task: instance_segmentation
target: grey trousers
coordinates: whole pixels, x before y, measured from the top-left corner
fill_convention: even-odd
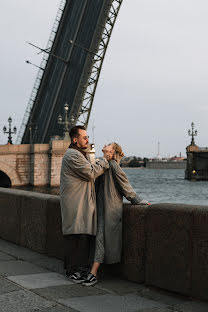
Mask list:
[[[98,212],[97,210],[98,215],[97,228],[97,232],[95,242],[95,249],[94,262],[96,262],[103,263],[104,261],[105,248],[104,245],[104,214],[103,207],[98,207]]]

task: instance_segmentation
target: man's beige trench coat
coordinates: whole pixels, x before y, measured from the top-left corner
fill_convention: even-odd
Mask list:
[[[94,180],[100,175],[104,173],[105,169],[109,168],[109,164],[106,159],[100,160],[93,164],[90,163],[81,152],[75,149],[69,148],[64,155],[62,163],[60,183],[60,200],[62,219],[62,231],[64,235],[71,234],[87,234],[96,235],[97,225],[96,200],[94,184]]]

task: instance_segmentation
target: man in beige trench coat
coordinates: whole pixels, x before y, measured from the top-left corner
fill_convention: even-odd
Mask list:
[[[86,274],[86,269],[87,265],[90,265],[93,259],[95,237],[97,227],[96,200],[94,184],[94,180],[105,172],[109,167],[108,159],[112,158],[112,155],[104,154],[105,158],[96,162],[95,164],[91,164],[89,157],[84,151],[88,146],[88,137],[85,127],[81,126],[76,126],[71,129],[70,133],[71,143],[64,156],[62,162],[60,182],[60,198],[62,221],[62,230],[65,241],[65,267],[67,276],[76,283],[81,283],[85,280]]]

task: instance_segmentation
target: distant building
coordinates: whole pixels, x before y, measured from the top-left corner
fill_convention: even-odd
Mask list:
[[[208,181],[208,147],[199,147],[195,144],[194,137],[195,136],[197,136],[197,132],[194,128],[194,124],[193,121],[191,125],[192,127],[192,132],[190,129],[188,132],[191,137],[192,137],[191,142],[191,144],[186,148],[187,154],[187,164],[185,174],[185,178],[189,180],[194,180],[199,181],[199,180],[203,181]]]
[[[196,145],[192,145],[187,146],[186,151],[187,149],[187,164],[185,174],[185,178],[189,180],[195,180],[208,181],[208,147],[199,147]]]

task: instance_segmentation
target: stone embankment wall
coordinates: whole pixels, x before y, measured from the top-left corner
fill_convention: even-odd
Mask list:
[[[208,223],[208,206],[196,206],[177,204],[159,204],[148,206],[133,206],[129,204],[124,204],[123,227],[123,253],[122,262],[120,266],[122,276],[130,280],[137,282],[155,286],[172,291],[202,299],[208,299]],[[24,191],[0,188],[0,236],[1,238],[31,249],[38,252],[63,259],[63,239],[61,231],[61,220],[59,200],[59,196],[50,195]]]

